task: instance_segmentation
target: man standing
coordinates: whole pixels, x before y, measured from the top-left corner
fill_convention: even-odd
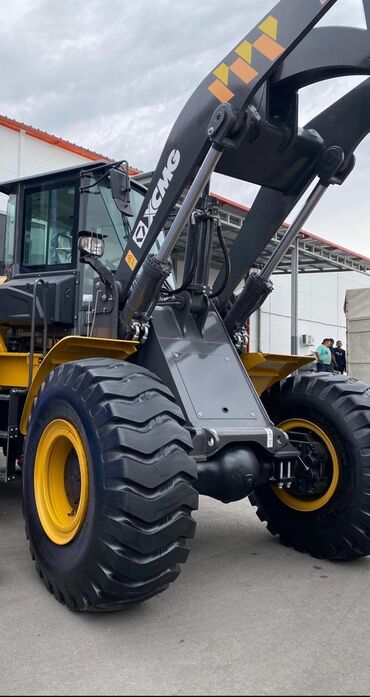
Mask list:
[[[331,364],[331,372],[334,372],[334,370],[339,370],[336,360],[335,354],[334,351],[334,343],[335,343],[333,338],[330,338],[329,342],[329,348],[331,352],[332,363]]]
[[[330,339],[327,338],[323,340],[321,345],[317,348],[315,352],[317,359],[317,372],[332,372],[331,363],[332,365],[332,354],[330,348]]]
[[[339,339],[336,343],[336,347],[333,350],[333,352],[338,369],[342,374],[347,371],[346,360],[346,353],[344,349],[342,347],[342,343]]]

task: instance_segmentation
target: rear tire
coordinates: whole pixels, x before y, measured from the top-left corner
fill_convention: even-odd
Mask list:
[[[59,601],[75,611],[110,611],[143,601],[162,592],[176,579],[189,553],[189,539],[194,536],[195,524],[190,514],[198,506],[198,495],[195,489],[196,463],[190,456],[192,441],[181,411],[167,387],[154,375],[139,366],[107,359],[90,359],[59,366],[46,380],[36,401],[29,426],[26,442],[23,482],[24,512],[30,547],[37,569],[47,588]],[[86,510],[78,528],[59,540],[59,528],[68,532],[68,522],[63,520],[64,491],[59,498],[58,487],[63,479],[67,461],[70,472],[79,464],[81,478],[81,458],[86,460],[88,485]],[[65,465],[55,459],[65,452],[64,432],[50,445],[50,440],[61,425],[71,432],[70,440],[80,438],[82,445],[76,445],[76,462],[71,464],[71,453],[64,455]],[[67,515],[81,515],[78,499],[82,497],[82,483],[76,486],[75,474],[73,493],[77,510]],[[51,475],[40,472],[47,461]],[[65,469],[62,478],[59,472],[61,465]],[[78,453],[83,448],[86,458]]]
[[[347,560],[370,555],[370,388],[358,381],[344,377],[327,375],[302,375],[287,380],[265,393],[263,400],[271,419],[276,425],[301,420],[311,424],[324,434],[335,450],[338,466],[338,479],[334,481],[328,502],[324,496],[316,501],[301,504],[299,499],[297,508],[307,506],[307,510],[293,510],[294,500],[285,494],[286,500],[280,500],[281,492],[268,484],[260,488],[251,496],[252,505],[257,506],[257,514],[262,521],[267,521],[268,530],[274,535],[279,535],[282,543],[303,552],[307,552],[315,557],[336,560]],[[318,510],[308,510],[316,506]]]

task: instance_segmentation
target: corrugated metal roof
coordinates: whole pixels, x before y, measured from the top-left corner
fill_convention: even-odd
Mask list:
[[[299,269],[301,273],[344,271],[355,271],[370,274],[370,258],[343,247],[309,232],[302,230],[299,236]],[[217,194],[212,194],[220,204],[220,211],[225,231],[225,235],[228,245],[231,246],[250,209]],[[262,267],[271,255],[274,249],[282,238],[289,226],[283,225],[265,248],[262,254],[256,263],[256,267]],[[279,265],[276,273],[291,273],[291,249]],[[215,248],[215,255],[216,264],[223,264],[222,250]]]

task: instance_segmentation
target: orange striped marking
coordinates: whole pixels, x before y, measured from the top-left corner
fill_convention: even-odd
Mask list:
[[[230,101],[234,97],[234,93],[226,86],[219,80],[217,79],[210,85],[208,89],[221,103],[226,103]]]
[[[258,73],[253,67],[247,64],[243,59],[239,58],[231,65],[230,70],[241,79],[244,83],[248,84],[254,80]]]
[[[268,36],[264,34],[257,39],[253,45],[256,49],[270,60],[272,61],[276,60],[280,56],[281,56],[285,49],[277,42]]]

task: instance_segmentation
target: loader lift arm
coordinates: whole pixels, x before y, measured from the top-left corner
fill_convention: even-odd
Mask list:
[[[316,171],[298,193],[285,193],[262,187],[252,207],[230,252],[232,272],[227,286],[220,295],[219,306],[221,310],[225,307],[234,290],[253,266],[263,250],[276,232],[283,224],[317,175]],[[343,151],[344,159],[339,175],[346,179],[354,164],[354,154],[357,148],[370,132],[370,79],[363,82],[334,104],[309,122],[305,127],[320,133],[328,151],[333,147],[338,147]],[[215,282],[215,289],[220,288],[224,276],[221,271]]]
[[[147,321],[159,297],[162,284],[171,269],[168,263],[171,251],[212,172],[215,171],[258,184],[262,187],[231,251],[231,272],[227,284],[222,270],[213,286],[222,314],[234,290],[248,272],[266,245],[322,169],[323,159],[332,147],[343,150],[344,163],[336,183],[348,175],[353,162],[353,153],[358,144],[367,135],[366,112],[362,113],[359,124],[354,98],[366,99],[367,87],[360,87],[312,121],[303,129],[298,128],[298,89],[327,78],[351,74],[370,74],[368,47],[370,30],[338,27],[313,28],[335,2],[311,1],[300,2],[292,18],[290,2],[280,2],[215,69],[196,90],[181,113],[168,139],[117,272],[116,278],[120,286],[121,336],[130,337],[132,324],[136,319]],[[147,259],[148,253],[179,197],[192,181],[190,192],[158,256]],[[370,0],[363,0],[367,23],[370,16]],[[145,261],[145,266],[138,283],[131,284]],[[333,119],[338,126],[332,129]]]
[[[243,124],[247,109],[254,97],[284,60],[337,0],[295,0],[295,14],[291,14],[291,0],[281,0],[267,17],[262,20],[256,28],[249,32],[202,83],[194,93],[182,111],[169,137],[144,201],[128,245],[127,251],[117,271],[117,280],[121,285],[121,297],[124,302],[127,298],[131,284],[169,215],[184,189],[194,176],[196,169],[201,166],[211,145],[210,138],[217,136],[212,118],[218,105],[228,103],[232,117],[223,137],[228,135],[227,130],[234,130],[233,137],[243,136]],[[131,302],[124,315],[123,323],[127,327],[136,314],[144,311],[142,294],[138,293],[135,302]],[[220,157],[209,163],[209,171],[205,173],[205,185],[216,166]],[[276,150],[281,146],[281,133],[274,133]],[[215,147],[221,153],[225,148],[225,144],[218,138]],[[316,157],[321,145],[313,138]],[[220,122],[227,112],[220,110]],[[253,162],[259,161],[259,148]],[[149,278],[153,269],[148,271]]]

